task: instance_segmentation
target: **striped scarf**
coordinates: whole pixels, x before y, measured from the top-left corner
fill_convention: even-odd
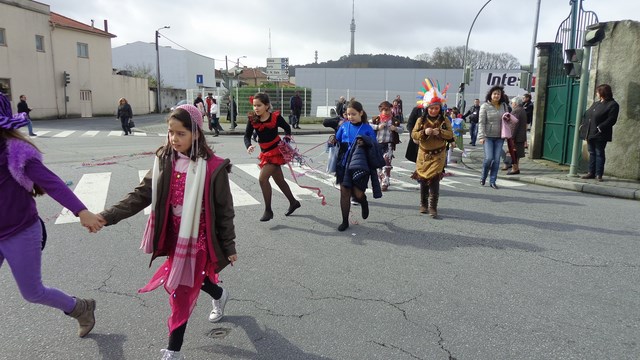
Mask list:
[[[195,279],[196,243],[198,238],[200,214],[202,210],[202,204],[206,174],[206,161],[202,158],[198,158],[196,162],[190,161],[186,180],[181,221],[169,277],[165,285],[167,290],[174,290],[181,284],[192,288]],[[146,253],[152,253],[154,236],[155,212],[157,201],[157,184],[160,177],[159,170],[159,160],[157,156],[154,161],[152,184],[152,210],[147,223],[142,240],[141,249]]]

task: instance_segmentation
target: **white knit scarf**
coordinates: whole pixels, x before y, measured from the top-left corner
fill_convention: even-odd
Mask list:
[[[196,162],[190,161],[186,177],[182,214],[179,231],[170,274],[165,285],[168,290],[175,290],[180,284],[193,288],[195,275],[195,264],[199,229],[206,174],[206,161],[199,157]],[[154,226],[156,219],[155,208],[157,201],[157,184],[160,178],[159,169],[159,158],[155,157],[153,170],[152,187],[152,211],[149,217],[143,236],[141,247],[145,253],[153,253]],[[169,221],[168,217],[165,221]]]

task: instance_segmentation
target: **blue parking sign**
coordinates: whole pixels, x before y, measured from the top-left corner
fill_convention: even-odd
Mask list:
[[[203,84],[203,75],[196,75],[196,83],[199,84]]]

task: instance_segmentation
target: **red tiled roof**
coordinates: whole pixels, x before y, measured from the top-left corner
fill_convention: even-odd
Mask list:
[[[77,21],[53,12],[50,12],[50,21],[54,27],[56,26],[78,30],[80,31],[93,33],[97,35],[109,37],[113,38],[117,36],[116,35],[106,32],[105,31],[91,26]]]

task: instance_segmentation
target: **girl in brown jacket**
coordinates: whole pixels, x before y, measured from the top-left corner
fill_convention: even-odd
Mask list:
[[[167,144],[157,150],[153,168],[145,177],[138,187],[117,204],[101,213],[104,224],[108,226],[134,215],[151,204],[152,210],[144,234],[141,248],[152,255],[152,260],[160,256],[167,257],[147,285],[140,289],[140,293],[147,292],[163,286],[170,295],[171,314],[168,321],[169,331],[169,344],[167,349],[162,349],[165,359],[182,359],[180,352],[188,320],[201,290],[212,296],[213,308],[208,319],[214,323],[222,318],[225,304],[228,298],[228,291],[218,286],[218,273],[228,264],[237,261],[235,245],[234,212],[228,176],[231,166],[228,159],[217,157],[207,145],[202,129],[202,115],[196,107],[188,104],[180,106],[169,115]]]

